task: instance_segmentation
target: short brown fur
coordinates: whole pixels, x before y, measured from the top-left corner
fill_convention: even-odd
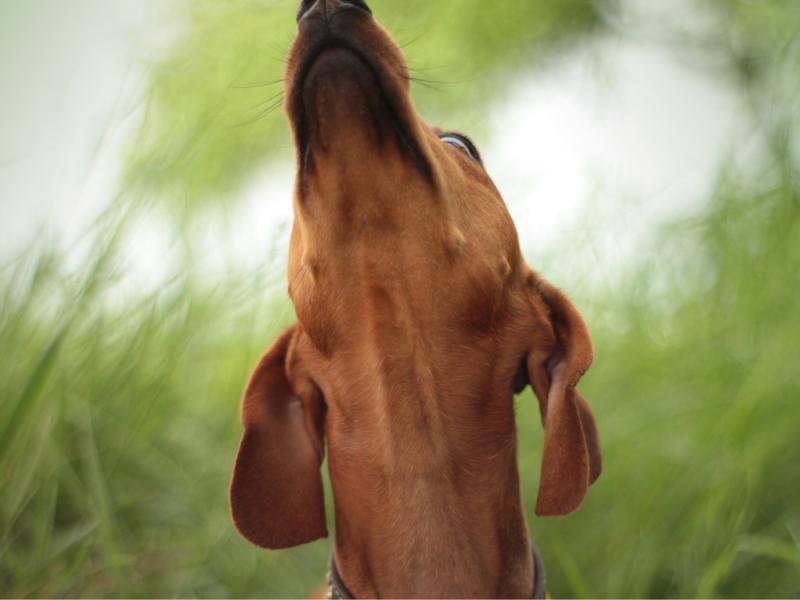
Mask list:
[[[288,113],[298,152],[298,177],[289,263],[289,290],[299,321],[279,338],[258,365],[247,388],[242,411],[245,431],[235,466],[231,495],[235,523],[245,537],[264,548],[281,549],[327,536],[320,468],[326,445],[335,506],[335,555],[342,577],[356,597],[530,597],[534,574],[519,481],[513,395],[530,382],[538,398],[545,431],[537,515],[561,515],[576,510],[601,470],[600,449],[592,411],[575,386],[592,361],[592,346],[585,324],[570,301],[531,270],[522,259],[516,231],[505,204],[480,163],[440,139],[440,131],[427,125],[417,114],[410,100],[408,71],[399,49],[366,11],[342,0],[321,0],[302,18],[286,75]]]

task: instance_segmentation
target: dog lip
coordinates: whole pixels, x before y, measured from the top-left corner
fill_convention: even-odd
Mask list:
[[[375,70],[370,62],[358,51],[349,45],[341,43],[337,40],[331,40],[331,43],[323,43],[316,47],[304,63],[302,71],[297,78],[295,85],[297,90],[303,90],[315,65],[319,62],[323,55],[332,51],[342,51],[350,54],[355,57],[371,71],[375,76]]]
[[[291,93],[288,114],[296,130],[301,179],[304,184],[306,166],[310,158],[310,133],[304,101],[305,84],[312,69],[322,54],[329,50],[342,50],[352,53],[373,74],[380,94],[390,113],[393,127],[400,143],[411,155],[418,169],[428,181],[433,182],[433,174],[429,163],[401,112],[398,108],[397,103],[387,92],[382,67],[373,60],[355,44],[344,38],[328,32],[307,49],[290,84]]]
[[[293,95],[291,99],[291,107],[290,116],[297,126],[300,120],[305,118],[302,96],[309,74],[321,55],[330,50],[343,50],[352,54],[356,57],[375,75],[380,86],[380,78],[371,62],[356,48],[344,40],[330,36],[321,40],[311,48],[303,59],[297,72],[291,84]]]
[[[301,166],[307,162],[310,148],[310,133],[308,129],[307,117],[303,98],[306,82],[311,71],[318,58],[327,50],[342,49],[351,52],[361,60],[372,71],[372,66],[349,44],[345,41],[332,36],[328,35],[321,39],[308,50],[302,59],[296,72],[290,83],[291,94],[288,115],[296,130],[299,155],[301,159]]]

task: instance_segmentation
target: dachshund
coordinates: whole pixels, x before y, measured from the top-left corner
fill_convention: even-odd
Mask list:
[[[244,431],[235,464],[230,493],[234,523],[246,540],[266,549],[285,549],[328,536],[321,470],[326,448],[333,495],[335,537],[331,576],[333,597],[542,597],[543,571],[528,533],[518,474],[514,395],[530,385],[538,399],[544,433],[536,515],[565,515],[577,509],[601,470],[601,454],[593,412],[575,385],[593,361],[592,345],[584,320],[567,297],[528,267],[521,255],[516,228],[473,143],[466,136],[427,125],[411,104],[409,71],[400,50],[374,18],[365,0],[303,0],[285,78],[286,104],[298,164],[288,268],[288,288],[298,322],[283,333],[261,359],[246,388],[242,410]]]

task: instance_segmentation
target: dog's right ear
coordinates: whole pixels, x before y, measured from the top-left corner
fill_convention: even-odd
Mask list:
[[[252,543],[267,549],[282,549],[313,541],[327,536],[322,482],[320,472],[322,457],[322,400],[317,390],[304,390],[303,399],[293,388],[287,375],[287,358],[291,353],[298,331],[296,326],[286,331],[274,344],[262,359],[252,375],[243,400],[242,419],[245,430],[237,455],[230,492],[233,519],[239,532]]]

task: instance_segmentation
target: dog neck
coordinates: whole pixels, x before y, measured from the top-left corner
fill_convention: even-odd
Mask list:
[[[514,318],[521,285],[515,269],[519,255],[515,235],[502,236],[496,247],[469,244],[478,224],[459,220],[458,207],[419,177],[412,177],[414,165],[392,154],[393,147],[372,170],[365,161],[361,176],[352,175],[356,165],[321,169],[311,178],[308,195],[297,198],[295,236],[299,251],[290,258],[290,289],[300,322],[337,377],[319,382],[328,404],[326,435],[336,511],[336,555],[341,574],[358,597],[393,596],[530,596],[532,589],[533,565],[520,496],[513,400],[510,386],[523,352]],[[509,217],[497,229],[513,231]],[[486,365],[479,371],[464,369],[470,365]]]
[[[332,557],[327,577],[327,600],[346,600],[355,599],[355,597],[342,579],[336,563],[335,557]],[[541,555],[535,544],[532,544],[532,548],[534,567],[534,572],[533,591],[530,597],[534,600],[544,600],[547,596],[547,590],[546,573]]]
[[[471,596],[529,596],[534,572],[520,496],[512,390],[502,386],[519,366],[513,362],[486,358],[502,355],[501,349],[514,346],[503,334],[478,338],[472,328],[452,327],[453,318],[475,319],[472,299],[462,304],[473,288],[434,303],[426,286],[443,275],[431,276],[415,241],[387,235],[369,249],[354,239],[334,253],[319,253],[318,281],[332,271],[340,284],[321,298],[307,292],[297,296],[297,312],[311,337],[319,335],[318,347],[328,347],[330,368],[338,377],[319,381],[328,403],[326,434],[336,510],[336,556],[342,573],[354,593],[363,597],[406,595],[431,597],[464,594]],[[337,315],[362,314],[356,322],[340,323]],[[465,373],[464,365],[485,364],[487,369]],[[416,574],[409,589],[408,572]],[[361,390],[353,394],[353,381]]]

